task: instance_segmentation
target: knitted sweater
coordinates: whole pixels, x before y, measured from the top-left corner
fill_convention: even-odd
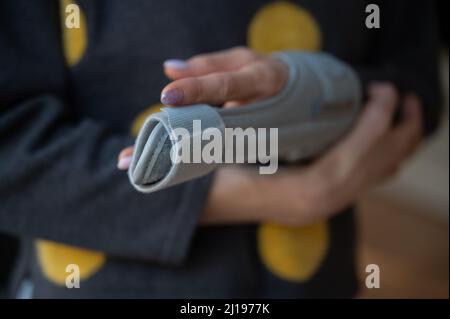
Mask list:
[[[39,1],[11,0],[0,3],[0,230],[20,236],[28,249],[23,250],[23,272],[32,278],[35,297],[312,297],[343,297],[352,295],[357,287],[354,260],[355,237],[353,215],[348,211],[316,224],[297,228],[268,224],[227,225],[210,227],[199,227],[198,219],[210,187],[211,175],[149,194],[138,193],[130,185],[126,175],[116,169],[116,157],[122,148],[131,145],[143,119],[157,109],[161,88],[168,82],[162,71],[162,62],[169,58],[187,58],[193,55],[243,45],[264,53],[290,49],[328,52],[350,64],[358,73],[363,83],[370,81],[391,80],[402,90],[417,92],[424,101],[424,123],[427,133],[435,129],[439,116],[439,98],[435,48],[436,44],[433,7],[430,1],[378,1],[381,9],[381,29],[368,29],[365,25],[367,1],[354,0],[342,1],[192,0],[138,1],[102,0],[77,2],[81,8],[81,29],[68,29],[63,26],[67,1]],[[67,264],[79,264],[81,288],[68,289],[65,284]]]

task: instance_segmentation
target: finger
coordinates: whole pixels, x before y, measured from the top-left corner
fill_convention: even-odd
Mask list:
[[[390,138],[391,143],[393,144],[392,151],[397,153],[400,161],[410,156],[415,150],[423,136],[422,117],[422,107],[420,99],[415,95],[412,94],[405,97],[404,102],[402,106],[403,110],[403,116],[400,123],[392,130]]]
[[[211,53],[197,55],[185,61],[181,60],[168,60],[164,62],[164,71],[167,77],[174,80],[183,78],[200,76],[216,72],[234,71],[239,69],[249,63],[256,61],[262,57],[262,56],[244,47],[237,47],[227,50]]]
[[[121,151],[118,157],[119,161],[122,158],[128,157],[132,156],[134,150],[134,146],[130,146],[126,148]]]
[[[127,170],[131,162],[132,156],[134,150],[134,146],[130,146],[122,150],[119,155],[118,158],[117,168],[121,170]]]
[[[347,183],[353,176],[358,175],[357,166],[377,143],[389,129],[398,97],[397,93],[391,84],[379,84],[372,86],[369,90],[369,100],[358,120],[355,126],[346,138],[339,143],[315,164],[316,169],[320,176],[324,176],[333,183],[338,185],[343,183]]]
[[[262,99],[272,95],[279,91],[286,81],[288,71],[286,66],[282,62],[272,59],[265,59],[246,66],[237,71],[214,73],[198,77],[186,78],[175,81],[166,86],[162,91],[161,102],[167,105],[186,105],[200,103],[219,105],[229,101],[234,101]]]
[[[422,134],[421,121],[421,107],[420,102],[417,97],[411,96],[407,96],[404,100],[402,106],[404,115],[400,123],[387,133],[364,159],[364,168],[361,173],[362,179],[371,184],[377,184],[389,178],[392,178],[394,173],[398,171],[401,166],[403,161],[413,152],[419,143]]]
[[[365,107],[362,114],[357,122],[355,127],[347,138],[337,147],[339,152],[350,155],[355,158],[360,158],[369,151],[386,132],[390,129],[395,109],[398,102],[398,94],[395,89],[391,84],[378,84],[369,88],[369,100]]]

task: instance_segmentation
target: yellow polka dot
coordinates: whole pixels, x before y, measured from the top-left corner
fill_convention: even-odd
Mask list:
[[[80,271],[80,279],[87,279],[99,270],[105,262],[106,257],[103,253],[61,244],[43,240],[37,240],[36,245],[37,255],[40,266],[45,276],[54,283],[60,285],[65,285],[65,279],[70,274],[65,272],[68,264],[78,264]],[[69,0],[60,0],[60,14],[63,50],[66,62],[69,66],[73,66],[83,57],[87,44],[86,19],[80,7],[80,28],[68,29],[65,24],[67,15],[66,8],[69,4],[75,4],[75,1]]]
[[[99,252],[70,246],[43,240],[38,240],[36,243],[37,255],[40,266],[44,274],[49,280],[58,285],[65,285],[66,277],[70,274],[65,271],[68,264],[76,264],[79,266],[80,274],[80,279],[87,279],[99,270],[104,265],[106,258],[104,254]]]
[[[314,275],[322,263],[329,246],[328,229],[327,224],[325,222],[303,227],[288,227],[271,224],[263,224],[258,227],[258,241],[259,251],[262,261],[272,273],[287,281],[300,282],[306,281]],[[287,1],[276,1],[263,7],[255,14],[250,23],[247,32],[248,46],[254,50],[263,53],[271,53],[277,51],[293,49],[309,51],[320,51],[322,39],[320,27],[312,15],[302,7]]]
[[[146,109],[138,115],[131,125],[131,133],[133,136],[137,136],[139,132],[140,129],[144,123],[147,117],[154,113],[159,112],[162,107],[164,107],[164,105],[160,104],[154,104]]]
[[[276,51],[292,49],[300,49],[308,51],[316,51],[320,49],[321,45],[321,34],[319,26],[311,14],[299,6],[285,1],[276,1],[265,6],[256,13],[251,22],[248,29],[248,46],[254,50],[263,53],[270,53]]]
[[[327,252],[329,240],[328,233],[328,228],[326,222],[322,222],[304,227],[289,227],[272,224],[264,224],[259,227],[258,236],[259,252],[263,262],[272,273],[287,281],[300,282],[304,282],[311,278],[318,270]]]
[[[63,50],[66,62],[69,66],[73,66],[78,63],[84,54],[87,46],[87,33],[86,20],[80,6],[80,28],[67,28],[65,24],[66,18],[68,14],[65,11],[67,6],[71,4],[75,4],[75,1],[71,0],[60,0],[60,12],[61,22],[62,38]]]

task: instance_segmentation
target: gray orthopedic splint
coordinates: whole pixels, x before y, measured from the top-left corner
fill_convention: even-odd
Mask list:
[[[278,156],[280,160],[291,162],[309,158],[322,152],[345,133],[349,129],[360,110],[361,102],[361,89],[359,80],[353,70],[343,62],[325,53],[309,53],[298,51],[275,53],[274,57],[286,63],[289,68],[289,78],[283,89],[275,97],[236,108],[219,108],[207,105],[197,105],[175,108],[164,108],[159,112],[148,117],[138,135],[133,156],[128,173],[131,184],[139,191],[148,193],[163,189],[207,174],[222,164],[205,162],[189,163],[173,161],[170,154],[173,147],[179,142],[172,132],[178,128],[185,128],[189,133],[188,139],[195,139],[194,120],[201,120],[202,131],[208,128],[215,128],[224,134],[225,128],[268,128],[278,128]],[[257,155],[249,153],[248,158]]]

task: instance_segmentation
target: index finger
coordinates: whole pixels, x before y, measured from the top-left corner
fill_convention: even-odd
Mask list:
[[[262,57],[260,55],[244,47],[237,47],[217,52],[197,55],[185,61],[179,60],[168,60],[164,62],[164,72],[169,78],[175,80],[188,77],[196,77],[218,72],[234,71],[239,69],[249,63],[256,61]]]

